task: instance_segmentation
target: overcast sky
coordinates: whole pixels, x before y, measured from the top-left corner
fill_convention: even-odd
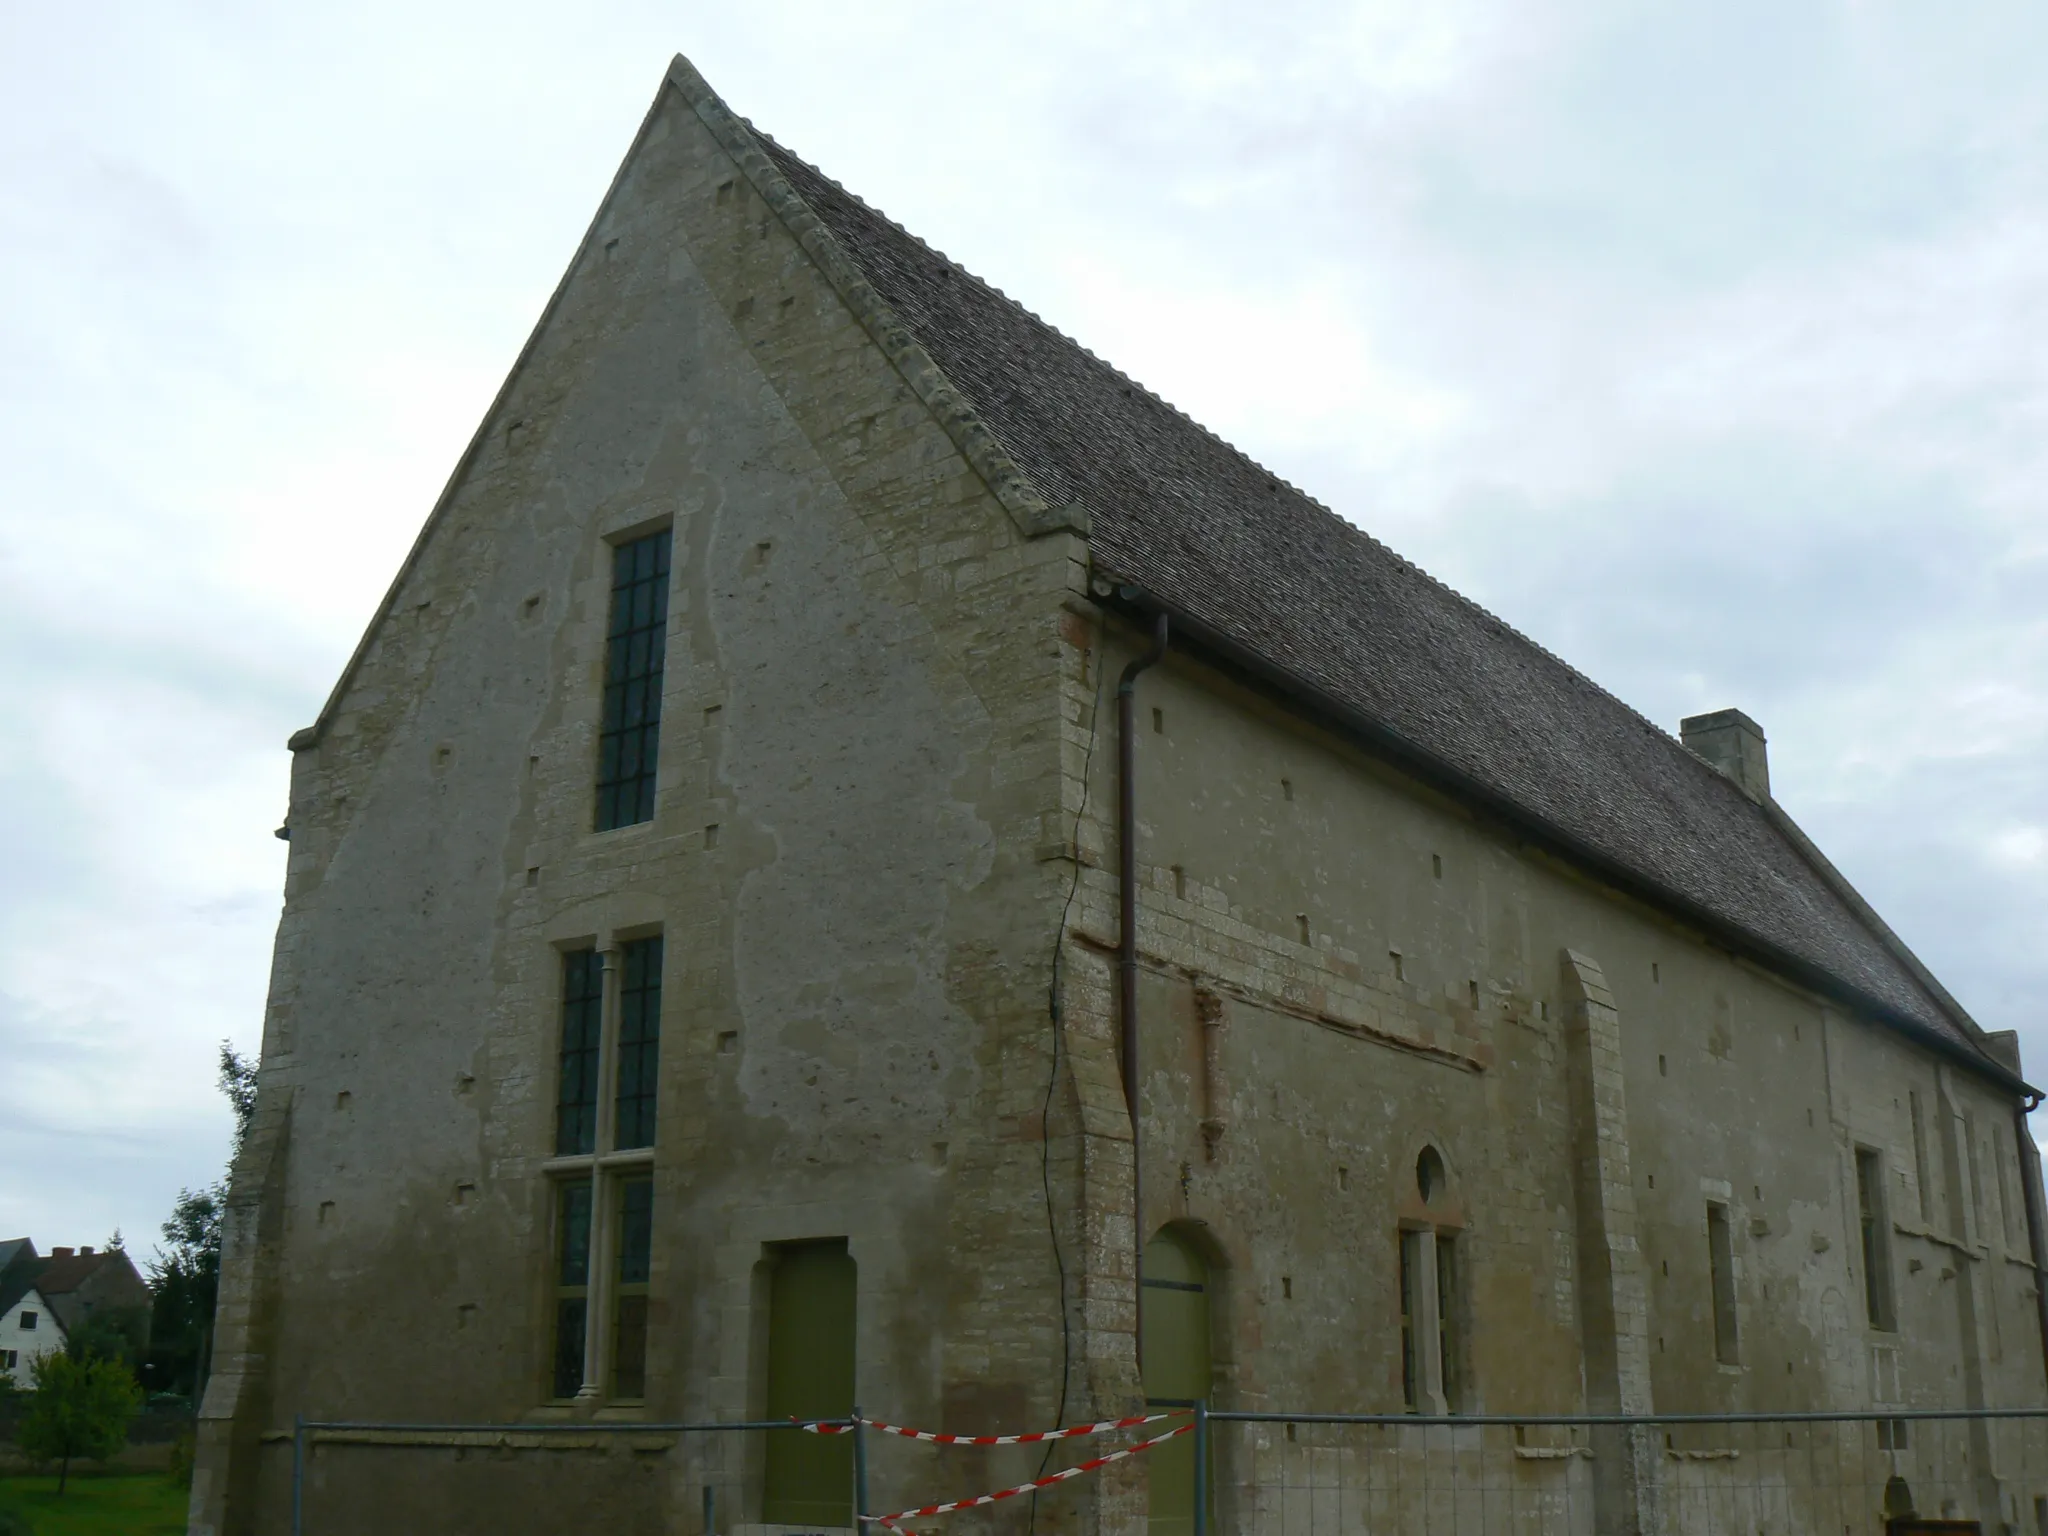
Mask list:
[[[219,1174],[230,1122],[211,1082],[216,1041],[256,1045],[282,876],[288,733],[309,723],[582,233],[675,50],[686,52],[735,108],[902,223],[1663,723],[1732,703],[1764,723],[1777,795],[1986,1027],[2020,1029],[2035,1080],[2048,1079],[2048,520],[2041,507],[2048,439],[2048,8],[2030,0],[1948,7],[1726,0],[1713,5],[1455,0],[1357,4],[705,5],[46,5],[0,0],[0,1168],[0,1236],[98,1243],[117,1225],[145,1252],[177,1189]]]

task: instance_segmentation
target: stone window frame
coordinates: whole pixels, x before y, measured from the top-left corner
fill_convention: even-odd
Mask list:
[[[673,567],[673,525],[668,519],[617,531],[605,539],[610,566],[599,688],[592,829],[600,834],[652,822],[656,809]],[[625,707],[635,688],[641,689],[642,707],[636,715]],[[633,772],[620,771],[620,756],[631,751]],[[639,570],[643,550],[654,569]],[[643,598],[653,611],[636,611]]]
[[[1706,1241],[1713,1348],[1718,1366],[1738,1371],[1742,1365],[1739,1285],[1736,1268],[1734,1213],[1731,1197],[1710,1195],[1706,1198],[1703,1230]]]
[[[1886,1181],[1890,1170],[1884,1151],[1880,1146],[1858,1142],[1851,1148],[1858,1236],[1857,1262],[1861,1278],[1866,1328],[1878,1332],[1894,1335],[1899,1332],[1891,1239],[1892,1225]]]
[[[1426,1416],[1454,1416],[1465,1411],[1471,1388],[1470,1332],[1466,1298],[1469,1294],[1468,1251],[1460,1242],[1469,1230],[1469,1218],[1441,1138],[1433,1135],[1416,1141],[1409,1165],[1415,1174],[1396,1206],[1397,1323],[1400,1329],[1401,1389],[1404,1411]],[[1439,1276],[1439,1244],[1454,1258],[1449,1286]],[[1423,1167],[1433,1158],[1433,1188],[1424,1189]],[[1435,1347],[1417,1347],[1417,1340],[1434,1342]]]
[[[626,947],[651,940],[661,945],[651,970],[656,991],[653,1041],[657,1051],[662,1031],[668,949],[661,924],[643,924],[606,933],[594,944],[587,939],[551,945],[559,976],[565,977],[570,955],[595,949],[602,969],[596,1092],[597,1124],[592,1149],[584,1152],[556,1153],[541,1163],[547,1186],[548,1344],[544,1354],[543,1394],[547,1402],[638,1404],[644,1397],[646,1343],[644,1299],[641,1304],[641,1396],[628,1398],[615,1394],[614,1332],[621,1316],[621,1296],[647,1297],[650,1277],[622,1282],[619,1273],[625,1192],[628,1185],[652,1182],[660,1119],[657,1113],[643,1146],[617,1147],[617,1091]],[[561,1300],[578,1290],[585,1301],[582,1381],[572,1398],[557,1393],[556,1379]],[[564,1189],[586,1181],[589,1187],[585,1282],[579,1289],[562,1276]],[[564,988],[559,983],[554,994],[559,1070]],[[558,1132],[558,1119],[549,1117],[550,1146]]]

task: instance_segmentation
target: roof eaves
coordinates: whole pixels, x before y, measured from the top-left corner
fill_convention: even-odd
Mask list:
[[[42,1299],[41,1294],[32,1277],[18,1275],[9,1283],[0,1287],[0,1314],[11,1310],[26,1299],[34,1298],[43,1310],[48,1310],[48,1303]]]
[[[1263,691],[1273,693],[1400,768],[1515,829],[1529,841],[1623,893],[1713,936],[1728,948],[1821,995],[1831,997],[2005,1090],[2039,1099],[2043,1093],[1993,1057],[1949,1037],[1807,959],[1731,923],[1689,897],[1625,865],[1414,742],[1392,727],[1143,589],[1121,585],[1104,605],[1141,618],[1164,612],[1172,623],[1176,646],[1195,651]],[[1945,991],[1935,990],[1936,998],[1953,1007]],[[1867,904],[1854,897],[1859,912],[1870,913]],[[1972,1040],[1982,1033],[1970,1022]],[[1837,871],[1832,878],[1849,889]],[[1926,974],[1915,959],[1916,976]]]
[[[1986,1034],[1982,1028],[1849,881],[1776,801],[1767,797],[1758,802],[1768,821],[1797,851],[1882,945],[1967,1035],[1981,1046]]]

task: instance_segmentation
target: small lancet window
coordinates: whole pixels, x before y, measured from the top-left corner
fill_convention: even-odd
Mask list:
[[[1463,1283],[1456,1227],[1432,1224],[1404,1226],[1397,1234],[1403,1404],[1410,1412],[1429,1414],[1460,1412],[1465,1371]],[[1442,1156],[1434,1146],[1424,1146],[1415,1163],[1415,1191],[1434,1218],[1449,1194],[1448,1174]]]
[[[1706,1207],[1710,1290],[1713,1313],[1713,1332],[1716,1356],[1719,1363],[1732,1366],[1740,1364],[1739,1328],[1733,1260],[1732,1232],[1727,1205],[1710,1201]]]
[[[1860,1243],[1867,1322],[1873,1330],[1896,1331],[1893,1306],[1890,1241],[1890,1222],[1886,1208],[1882,1157],[1875,1149],[1859,1147],[1855,1153]]]

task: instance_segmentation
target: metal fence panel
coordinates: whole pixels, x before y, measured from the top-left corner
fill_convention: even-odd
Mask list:
[[[1459,1417],[1198,1411],[1194,1436],[1194,1536],[1583,1536],[1632,1527],[1657,1536],[1899,1536],[1920,1531],[2048,1532],[2048,1409],[1869,1414]],[[763,1517],[767,1438],[806,1431],[791,1421],[741,1423],[428,1424],[301,1422],[292,1439],[293,1536],[388,1536],[397,1531],[490,1529],[505,1536],[588,1528],[594,1516],[608,1528],[697,1536],[787,1536]],[[858,1420],[828,1421],[854,1437],[846,1521],[1006,1486],[1043,1471],[1047,1453],[1031,1445],[992,1450],[922,1444],[868,1431]],[[1027,1498],[979,1514],[951,1513],[914,1521],[919,1536],[1022,1529]],[[1070,1525],[1079,1484],[1065,1484],[1039,1525]],[[1099,1455],[1117,1441],[1073,1453]],[[1183,1496],[1177,1530],[1188,1529]]]
[[[1453,1418],[1215,1413],[1205,1416],[1217,1492],[1206,1536],[1350,1536],[1362,1532],[1399,1532],[1409,1536],[1591,1536],[1598,1530],[1639,1528],[1666,1536],[1858,1536],[1915,1529],[1913,1522],[1961,1522],[1953,1530],[2048,1532],[2048,1409],[1967,1414],[1613,1417]]]

